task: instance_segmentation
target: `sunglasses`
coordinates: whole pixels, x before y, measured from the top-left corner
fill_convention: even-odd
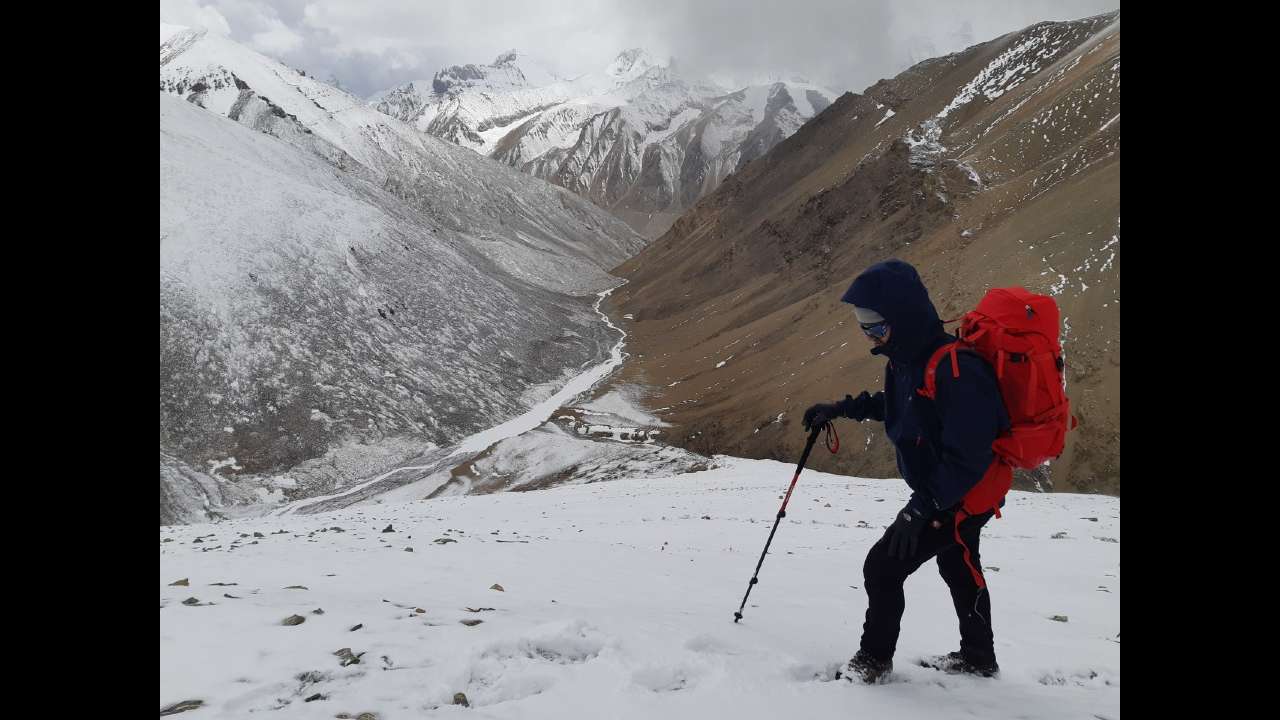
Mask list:
[[[889,333],[889,325],[886,320],[878,323],[859,323],[861,330],[869,337],[875,339],[882,339]]]

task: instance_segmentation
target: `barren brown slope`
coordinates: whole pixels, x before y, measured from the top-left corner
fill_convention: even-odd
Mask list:
[[[1120,229],[1119,12],[1072,22],[1039,24],[943,58],[926,61],[859,94],[847,94],[774,149],[730,178],[677,221],[671,230],[614,272],[631,280],[611,297],[616,316],[626,316],[631,358],[619,380],[651,387],[650,407],[675,426],[667,439],[700,452],[793,460],[803,445],[800,417],[807,405],[882,386],[883,360],[874,357],[839,298],[855,275],[874,262],[896,256],[916,264],[944,318],[971,308],[990,287],[1020,285],[1055,296],[1063,311],[1069,394],[1081,423],[1059,462],[1023,481],[1061,490],[1119,493]],[[875,477],[898,476],[891,450],[878,424],[841,423],[844,447],[838,456],[815,452],[809,464],[819,469]]]

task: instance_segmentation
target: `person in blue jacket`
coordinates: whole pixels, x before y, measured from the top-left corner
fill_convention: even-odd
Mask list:
[[[821,427],[837,417],[884,422],[886,434],[895,447],[899,472],[912,490],[910,499],[881,539],[869,551],[863,570],[868,603],[859,651],[849,662],[846,675],[870,683],[884,681],[891,670],[905,604],[903,587],[907,577],[934,556],[940,573],[950,590],[960,625],[960,651],[920,662],[953,673],[962,672],[991,677],[999,671],[994,653],[989,594],[979,587],[964,560],[962,545],[956,541],[955,513],[967,492],[977,484],[993,461],[992,441],[1010,425],[993,370],[981,357],[969,352],[958,353],[959,377],[953,377],[949,360],[944,358],[936,374],[937,392],[934,402],[916,392],[924,386],[924,369],[934,350],[957,339],[946,331],[915,268],[899,259],[876,263],[856,278],[841,300],[852,305],[862,331],[873,344],[872,354],[888,358],[883,391],[810,407],[803,416],[805,429]],[[963,519],[958,529],[976,572],[980,572],[979,534],[993,511]]]

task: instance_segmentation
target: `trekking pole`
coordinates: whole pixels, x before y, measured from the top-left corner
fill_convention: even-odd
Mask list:
[[[743,616],[742,612],[752,589],[758,582],[758,574],[780,522],[786,515],[786,508],[800,474],[815,443],[820,432],[826,431],[826,447],[834,454],[839,450],[839,439],[832,424],[828,422],[822,426],[814,427],[811,431],[805,447],[797,466],[795,474],[785,495],[780,509],[777,514],[774,524],[743,599],[739,610],[734,613],[734,619],[735,625]],[[831,444],[834,436],[834,446]]]

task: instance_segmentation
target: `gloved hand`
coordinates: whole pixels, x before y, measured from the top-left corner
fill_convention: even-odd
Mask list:
[[[805,411],[802,423],[805,431],[808,432],[813,428],[821,428],[831,420],[842,416],[841,408],[839,403],[828,403],[824,404],[815,404]]]
[[[815,427],[820,428],[831,420],[841,417],[851,418],[860,421],[865,421],[869,413],[869,407],[873,401],[868,391],[864,391],[856,398],[847,394],[843,400],[836,403],[815,404],[806,411],[803,418],[803,426],[806,432]]]
[[[908,503],[899,513],[894,523],[890,528],[890,536],[888,554],[892,557],[902,560],[906,560],[914,556],[917,550],[920,536],[926,525],[926,517]]]

